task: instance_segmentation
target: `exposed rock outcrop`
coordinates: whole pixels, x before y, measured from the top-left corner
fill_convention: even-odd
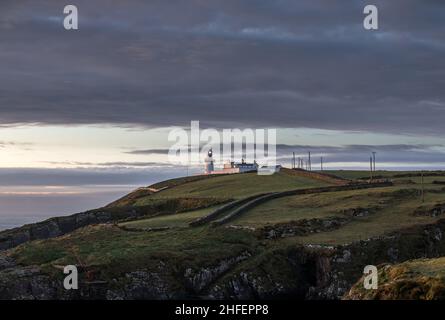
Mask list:
[[[213,282],[240,262],[247,259],[252,255],[248,252],[244,252],[237,256],[227,259],[220,261],[218,265],[211,267],[206,267],[196,271],[191,268],[187,268],[185,271],[184,278],[185,278],[187,287],[197,294],[201,292],[206,288]]]
[[[325,232],[337,229],[346,224],[351,220],[344,217],[329,217],[331,218],[317,219],[303,219],[286,223],[282,223],[265,227],[261,229],[261,237],[267,239],[286,238],[284,237],[304,236],[313,233]]]
[[[427,216],[436,217],[445,214],[445,204],[438,204],[433,207],[422,207],[417,209],[414,213],[415,216]]]
[[[346,245],[330,246],[308,245],[285,248],[276,251],[266,252],[257,257],[254,253],[244,252],[222,260],[213,265],[206,265],[201,267],[184,265],[176,266],[161,262],[154,268],[129,270],[103,283],[87,283],[84,273],[80,275],[81,289],[77,291],[65,291],[62,286],[62,275],[57,276],[51,275],[36,266],[20,266],[10,257],[0,253],[0,299],[170,299],[193,298],[223,299],[269,299],[289,296],[304,299],[341,299],[363,274],[363,270],[366,265],[378,265],[403,262],[410,259],[439,257],[445,254],[445,240],[443,234],[445,227],[445,218],[433,224],[415,227],[390,235],[356,242]]]

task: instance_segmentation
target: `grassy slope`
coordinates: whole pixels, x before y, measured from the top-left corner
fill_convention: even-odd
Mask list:
[[[201,180],[211,179],[215,177],[214,175],[198,175],[196,176],[182,177],[171,179],[156,183],[146,187],[139,188],[119,199],[109,204],[108,207],[116,207],[129,206],[134,205],[137,200],[143,198],[148,198],[155,193],[152,189],[156,189],[160,190],[164,188],[171,188],[187,183],[189,183]]]
[[[317,194],[304,195],[281,198],[265,203],[240,217],[232,224],[259,227],[270,224],[280,223],[303,219],[322,218],[343,215],[346,210],[357,208],[376,208],[376,212],[368,217],[364,217],[339,230],[317,234],[299,239],[303,242],[324,242],[328,243],[358,240],[365,237],[377,235],[417,223],[428,223],[432,221],[431,217],[414,216],[413,211],[423,206],[427,207],[445,202],[445,192],[429,192],[434,190],[438,191],[443,187],[439,185],[426,184],[426,204],[422,204],[418,195],[419,185],[413,184],[407,184],[393,187]],[[211,211],[214,207],[189,212],[123,223],[124,225],[141,228],[167,226],[172,227],[179,226],[183,227],[190,221]],[[147,199],[144,201],[156,201],[163,198]],[[366,232],[360,229],[366,224]],[[434,177],[436,180],[445,178]]]
[[[383,189],[334,192],[329,193],[302,195],[281,198],[273,200],[253,209],[235,221],[234,224],[245,225],[256,227],[260,227],[269,224],[280,223],[303,219],[324,218],[334,216],[342,216],[342,210],[346,210],[350,208],[365,207],[370,207],[375,205],[377,201],[374,195],[385,190]]]
[[[253,253],[257,252],[259,244],[252,234],[236,230],[227,231],[222,229],[216,230],[210,230],[206,228],[171,230],[156,232],[129,232],[112,225],[98,225],[80,229],[68,235],[57,238],[41,241],[35,241],[18,247],[9,251],[9,255],[16,258],[18,262],[24,265],[40,265],[49,273],[55,274],[60,273],[53,265],[81,264],[92,270],[98,270],[97,280],[108,280],[122,273],[141,268],[153,268],[161,261],[173,269],[178,268],[182,274],[185,267],[197,268],[208,265],[213,265],[222,259],[231,257],[247,250]]]
[[[372,299],[391,300],[398,299],[407,300],[405,299],[424,300],[445,299],[445,257],[434,259],[422,259],[409,261],[395,265],[380,266],[378,274],[379,284],[377,289],[373,290],[365,290],[363,286],[364,279],[362,278],[357,282],[345,297],[347,299]]]
[[[414,216],[413,212],[423,206],[419,196],[412,195],[402,198],[395,197],[393,202],[389,206],[385,206],[370,216],[359,218],[339,229],[329,232],[314,234],[299,240],[304,243],[331,244],[342,244],[365,239],[372,237],[380,236],[386,234],[415,225],[431,223],[439,219],[427,216]],[[445,203],[445,193],[440,194],[426,194],[426,203],[432,205],[439,202]]]
[[[332,174],[343,178],[350,179],[357,179],[366,178],[370,176],[370,172],[369,171],[359,170],[325,170],[326,173]],[[391,177],[395,174],[399,174],[408,173],[408,171],[387,171],[379,170],[375,172],[375,176],[380,176]]]
[[[281,172],[270,176],[262,176],[255,173],[250,173],[235,175],[228,175],[215,177],[208,179],[200,180],[183,184],[140,199],[136,203],[136,205],[143,205],[150,199],[158,199],[188,197],[206,197],[233,198],[237,199],[253,195],[267,192],[280,191],[302,188],[306,188],[324,186],[328,185],[327,183],[303,177],[292,176],[285,173]]]
[[[44,265],[49,272],[54,271],[52,265],[63,265],[69,263],[78,263],[76,255],[83,264],[107,270],[113,274],[143,266],[147,267],[162,260],[173,265],[205,265],[214,263],[220,259],[238,254],[243,251],[253,252],[265,246],[258,242],[254,234],[241,230],[228,230],[224,228],[211,229],[207,227],[199,228],[184,228],[189,221],[209,212],[212,208],[208,208],[189,212],[163,216],[123,223],[126,227],[139,228],[147,228],[169,226],[175,229],[156,232],[127,232],[115,226],[90,226],[58,238],[27,243],[8,252],[21,263],[27,265],[33,264]],[[223,199],[228,197],[237,198],[259,193],[311,187],[324,186],[328,183],[302,177],[297,177],[282,173],[271,176],[259,176],[253,172],[248,174],[212,177],[208,179],[199,179],[174,186],[170,189],[141,198],[136,205],[145,205],[172,199],[201,199],[214,198],[216,194]]]
[[[237,199],[266,192],[291,190],[295,189],[325,186],[330,185],[325,182],[294,175],[289,171],[285,171],[271,176],[260,176],[255,173],[250,173],[238,175],[215,176],[209,179],[197,179],[193,181],[177,185],[168,190],[146,196],[143,196],[135,201],[134,205],[139,206],[143,206],[171,199],[206,199],[213,198],[217,200]],[[164,216],[131,222],[123,224],[128,227],[137,228],[176,227],[185,227],[189,222],[210,212],[211,208],[207,208],[169,216]]]
[[[155,228],[162,227],[177,228],[181,228],[188,227],[188,223],[211,212],[218,207],[211,207],[208,208],[187,212],[171,215],[165,215],[153,218],[144,219],[122,223],[120,225],[131,228]]]
[[[131,226],[144,227],[172,226],[171,230],[155,232],[128,232],[114,226],[100,226],[88,227],[59,238],[28,243],[7,252],[25,265],[37,264],[45,266],[49,272],[55,271],[50,265],[77,263],[76,254],[84,264],[102,269],[100,277],[110,277],[121,272],[140,267],[149,267],[161,261],[168,263],[174,268],[182,269],[186,266],[205,266],[215,264],[220,259],[237,255],[246,250],[256,255],[245,264],[254,264],[258,259],[269,260],[271,252],[305,243],[322,243],[331,244],[344,243],[390,232],[415,224],[433,223],[437,218],[426,216],[414,216],[413,212],[421,207],[428,209],[439,203],[445,203],[445,192],[442,185],[426,184],[426,202],[422,204],[416,192],[421,186],[414,184],[402,184],[395,187],[298,196],[279,199],[266,203],[231,223],[259,226],[293,220],[341,215],[343,210],[360,207],[381,207],[372,215],[358,218],[353,222],[334,231],[317,233],[304,237],[293,237],[270,241],[259,241],[256,234],[245,230],[236,230],[223,227],[213,228],[204,227],[194,228],[183,228],[190,219],[206,213],[208,209],[127,223]],[[297,179],[284,175],[268,177],[247,174],[243,175],[218,177],[200,181],[190,182],[167,191],[163,191],[143,201],[152,201],[166,197],[178,197],[194,195],[198,197],[213,196],[220,193],[226,197],[237,197],[266,191],[263,186],[271,187],[274,191],[321,185],[317,181]],[[441,180],[445,181],[445,177],[435,177],[431,180]]]
[[[359,208],[370,208],[373,213],[364,217],[358,217],[348,224],[338,229],[328,232],[315,233],[304,237],[297,237],[291,241],[296,240],[301,243],[312,244],[343,244],[386,234],[414,225],[432,223],[441,217],[422,216],[414,215],[416,210],[426,211],[439,204],[445,204],[445,193],[439,185],[425,184],[425,203],[421,203],[420,186],[410,184],[376,189],[340,192],[312,195],[300,196],[278,199],[256,208],[239,219],[233,222],[233,224],[260,226],[294,220],[318,218],[326,218],[336,216],[344,216],[344,210]]]
[[[425,183],[425,203],[421,203],[420,192],[420,185],[416,184],[397,185],[392,187],[317,194],[303,195],[282,198],[273,200],[251,210],[229,224],[259,228],[264,226],[306,219],[337,217],[344,217],[349,210],[360,208],[368,209],[372,213],[368,216],[354,218],[353,221],[339,229],[328,232],[315,233],[311,235],[302,237],[296,237],[291,241],[297,241],[301,243],[322,244],[341,244],[389,233],[413,225],[431,223],[438,219],[428,216],[419,216],[412,214],[417,210],[428,210],[438,204],[445,204],[445,192],[440,191],[444,186]],[[199,217],[210,210],[194,212],[138,221],[128,224],[135,227],[183,226],[194,217]],[[435,177],[434,180],[445,180],[445,177]]]
[[[355,179],[370,178],[370,172],[363,170],[325,170],[324,173],[332,174],[343,178],[350,179]],[[413,174],[418,175],[421,173],[418,171],[397,171],[377,170],[373,175],[377,177],[389,177],[387,178],[396,177],[402,175],[409,175]],[[445,171],[429,171],[424,173],[426,174],[429,173],[445,175]]]

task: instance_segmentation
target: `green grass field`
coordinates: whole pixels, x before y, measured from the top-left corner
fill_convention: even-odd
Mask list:
[[[370,190],[357,190],[292,196],[273,200],[251,210],[232,223],[235,224],[246,225],[254,227],[260,227],[269,224],[281,223],[304,219],[323,218],[344,215],[341,211],[360,207],[365,208],[377,206],[378,201],[388,200],[390,192],[386,195],[382,196],[388,188],[379,188]]]
[[[320,244],[343,244],[379,236],[417,225],[432,223],[441,217],[421,216],[414,215],[415,211],[423,209],[428,210],[438,204],[445,204],[445,192],[436,193],[427,191],[425,194],[425,203],[422,203],[419,193],[408,194],[401,196],[396,193],[390,194],[392,191],[396,191],[401,188],[393,187],[382,194],[388,193],[389,202],[380,206],[382,207],[371,215],[354,219],[352,222],[339,229],[333,231],[314,234],[306,237],[301,237],[297,240],[303,243]],[[428,190],[440,190],[432,187]],[[409,190],[411,188],[404,188]]]
[[[58,238],[31,242],[11,250],[7,253],[23,265],[40,265],[48,272],[57,272],[52,265],[64,265],[80,261],[94,270],[100,270],[100,279],[111,278],[123,271],[142,267],[155,267],[159,260],[172,266],[202,266],[215,264],[219,260],[235,255],[247,250],[258,257],[241,264],[240,268],[253,268],[258,259],[266,259],[277,250],[296,246],[300,244],[341,244],[383,234],[415,225],[433,222],[439,218],[412,215],[413,211],[420,207],[428,208],[438,203],[445,203],[445,192],[441,192],[438,186],[427,186],[426,203],[421,203],[420,198],[412,193],[412,185],[384,188],[291,197],[274,200],[259,207],[232,223],[237,225],[241,224],[252,225],[256,227],[298,219],[342,215],[341,211],[356,206],[374,206],[375,202],[383,208],[369,216],[360,218],[334,231],[317,233],[307,236],[299,236],[268,241],[259,241],[255,232],[231,229],[224,226],[213,228],[206,226],[188,229],[186,225],[190,220],[209,212],[212,208],[124,223],[126,227],[147,228],[170,226],[174,229],[155,232],[129,232],[111,225],[90,226]]]
[[[188,227],[188,223],[211,212],[218,207],[211,207],[205,209],[197,210],[189,212],[180,213],[172,215],[163,215],[156,217],[145,219],[138,220],[122,223],[119,225],[131,228],[141,229],[148,228],[157,228],[161,227],[178,228],[183,228]]]
[[[396,230],[418,224],[432,223],[436,219],[428,216],[414,216],[414,211],[445,203],[445,191],[442,190],[444,186],[431,183],[435,181],[445,181],[445,177],[432,177],[424,176],[425,203],[421,202],[420,192],[421,192],[420,177],[396,179],[399,183],[392,187],[314,194],[291,196],[272,200],[252,209],[230,223],[230,225],[246,226],[256,228],[306,219],[324,219],[334,217],[343,217],[353,209],[363,209],[372,212],[367,216],[354,218],[350,223],[336,230],[317,233],[302,237],[296,237],[292,240],[300,243],[323,244],[341,244],[390,233]],[[206,209],[125,223],[126,226],[137,228],[151,228],[160,227],[183,228],[191,221],[208,213],[217,207]],[[224,180],[231,178],[238,178],[242,176],[226,176]],[[254,177],[246,175],[243,179],[254,179]],[[182,190],[172,190],[171,192],[182,192]],[[208,183],[215,179],[204,181]],[[284,176],[279,176],[280,181]]]
[[[335,175],[343,178],[350,179],[356,179],[367,178],[371,175],[369,171],[361,170],[325,170],[324,172],[326,173]],[[379,170],[374,173],[375,176],[393,177],[396,174],[400,174],[409,173],[409,171],[389,171]]]
[[[304,177],[294,176],[281,172],[276,174],[268,176],[264,176],[254,173],[250,173],[234,175],[225,175],[191,182],[180,185],[140,199],[136,203],[136,205],[143,205],[150,199],[176,198],[187,197],[206,197],[229,198],[238,199],[252,195],[268,192],[284,191],[289,190],[303,188],[317,187],[329,185],[328,183]]]
[[[339,245],[397,232],[413,226],[433,223],[444,216],[433,217],[429,213],[436,205],[445,206],[445,185],[431,183],[435,181],[445,181],[445,176],[424,177],[425,203],[421,199],[420,177],[396,178],[394,186],[367,189],[289,196],[262,203],[226,224],[214,227],[209,224],[198,227],[188,227],[189,222],[210,212],[223,204],[215,206],[212,201],[202,202],[207,199],[236,199],[267,192],[326,186],[325,182],[283,173],[272,176],[260,176],[253,174],[222,176],[194,180],[181,184],[175,179],[176,185],[170,189],[136,199],[138,205],[149,204],[156,206],[159,201],[175,202],[165,207],[173,209],[162,211],[162,215],[153,214],[151,218],[123,222],[119,225],[103,224],[85,227],[57,238],[29,242],[7,251],[8,255],[24,266],[39,265],[48,273],[61,275],[56,266],[80,263],[97,272],[96,279],[111,280],[131,270],[149,269],[158,270],[160,264],[168,267],[173,285],[184,286],[178,280],[188,267],[199,269],[217,265],[223,260],[249,252],[249,258],[237,264],[235,268],[222,275],[221,279],[245,270],[270,275],[284,283],[291,281],[294,271],[286,261],[290,250],[294,250],[304,244]],[[323,229],[276,238],[264,238],[262,229],[310,219],[328,220],[333,217],[348,217],[348,222],[328,231]],[[425,266],[419,263],[418,269],[425,273],[435,273],[442,267]],[[369,214],[356,216],[350,214],[351,210],[369,210]],[[143,229],[169,227],[168,230],[147,231]],[[204,209],[192,210],[197,207],[202,208],[204,204],[208,207]],[[130,231],[120,226],[135,229]],[[349,174],[359,176],[360,172]],[[129,208],[124,206],[122,213]],[[232,228],[238,226],[250,228]]]
[[[157,232],[129,232],[112,225],[98,225],[85,227],[65,236],[41,241],[34,241],[11,250],[8,254],[24,265],[39,265],[51,273],[60,273],[52,266],[56,265],[81,264],[95,270],[100,270],[101,278],[110,278],[124,271],[142,267],[146,268],[155,267],[161,261],[173,267],[186,265],[195,266],[210,265],[220,260],[242,252],[248,250],[255,252],[258,243],[253,235],[242,231],[234,230],[227,232],[223,229],[213,230],[202,228],[175,230],[169,230]]]
[[[340,177],[353,180],[355,179],[370,178],[370,172],[365,170],[324,170],[323,172],[334,175]],[[375,177],[379,177],[396,178],[401,175],[420,175],[420,171],[394,171],[382,170],[378,170],[372,174]],[[425,171],[425,174],[436,174],[440,175],[445,176],[445,171]]]

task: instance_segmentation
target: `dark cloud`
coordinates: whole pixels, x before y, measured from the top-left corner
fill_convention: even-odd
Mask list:
[[[435,148],[444,148],[445,146],[441,145],[415,144],[400,144],[378,145],[358,145],[326,146],[300,145],[296,145],[278,144],[276,148],[278,152],[304,152],[331,153],[340,153],[344,152],[355,153],[386,152],[428,152],[436,151]]]
[[[156,168],[109,168],[59,169],[9,168],[0,168],[0,186],[10,187],[19,186],[77,186],[98,185],[105,186],[120,185],[143,186],[167,179],[179,176],[185,176],[187,172],[186,168],[176,167],[174,168],[165,168],[162,172]]]
[[[102,167],[115,168],[124,167],[122,168],[131,167],[148,167],[148,168],[164,166],[169,166],[168,164],[161,162],[149,162],[127,161],[105,162],[90,162],[68,161],[46,161],[45,163],[54,165],[73,166],[86,167],[84,166],[91,167]]]
[[[317,162],[322,155],[326,162],[354,162],[367,163],[372,152],[376,152],[378,158],[380,162],[401,163],[420,163],[441,164],[445,162],[445,146],[441,145],[425,144],[398,144],[376,145],[357,145],[359,144],[334,146],[330,145],[300,145],[278,144],[275,147],[278,162],[288,165],[294,152],[299,157],[307,159],[309,151]],[[234,149],[234,145],[232,142],[232,147],[234,158],[239,160],[243,157],[248,157],[253,160],[254,154],[247,152],[255,149],[255,144],[248,149],[244,143],[242,146],[242,150]],[[167,154],[169,149],[148,149],[131,151],[128,153],[142,155],[155,153],[162,154]],[[223,145],[214,145],[213,150],[215,154],[215,159],[220,159],[219,156],[223,149]],[[266,151],[272,146],[266,145],[265,149]],[[200,152],[203,153],[207,151],[201,149]]]
[[[344,151],[353,152],[394,151],[405,151],[409,152],[414,151],[421,151],[430,150],[434,148],[445,148],[445,145],[419,144],[400,144],[378,145],[359,145],[355,144],[349,145],[331,146],[323,145],[319,146],[313,145],[300,145],[278,144],[274,146],[278,152],[305,152],[309,151],[316,152],[346,152]],[[134,150],[125,153],[138,155],[159,154],[168,154],[169,150],[165,148],[163,149],[156,149]],[[224,144],[220,144],[218,145],[213,145],[214,150],[218,149],[223,150]],[[200,152],[206,151],[202,149],[207,144],[200,144]],[[246,149],[246,142],[239,145]],[[273,146],[267,144],[263,147],[266,149]],[[235,148],[235,143],[231,142],[231,148]],[[248,146],[251,148],[256,148],[256,144]],[[190,151],[193,149],[189,145],[188,150]]]
[[[79,124],[86,123],[127,123],[151,126],[186,125],[191,120],[201,120],[204,124],[218,127],[257,126],[300,127],[424,134],[443,134],[445,110],[445,70],[443,60],[445,49],[445,2],[438,0],[377,0],[372,2],[380,8],[380,30],[376,32],[365,31],[362,27],[364,1],[282,0],[152,1],[76,0],[80,13],[80,31],[72,32],[63,31],[61,19],[63,6],[59,1],[3,0],[0,5],[0,70],[0,117],[2,125],[21,123]]]
[[[166,155],[170,152],[168,148],[160,148],[158,149],[142,149],[132,150],[125,152],[126,154],[139,155]],[[201,142],[199,147],[188,145],[183,146],[183,149],[188,150],[188,152],[198,152],[202,151],[202,149],[206,144]]]
[[[146,149],[142,150],[132,150],[124,153],[137,155],[141,155],[158,154],[163,155],[168,154],[169,150],[167,149]]]

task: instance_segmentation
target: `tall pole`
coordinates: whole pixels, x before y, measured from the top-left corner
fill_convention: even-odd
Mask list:
[[[311,153],[309,150],[308,159],[308,168],[310,172],[311,170]]]
[[[423,169],[421,172],[421,190],[422,202],[425,202],[424,189],[424,178]]]
[[[376,152],[372,152],[373,158],[373,170],[375,173],[376,169],[376,156],[375,158]]]
[[[322,156],[320,160],[322,161],[320,161],[321,171],[323,171],[323,158]]]
[[[374,158],[370,157],[370,179],[371,183],[373,179],[373,159]]]
[[[293,152],[293,160],[292,167],[294,170],[296,166],[295,159],[295,152]]]

